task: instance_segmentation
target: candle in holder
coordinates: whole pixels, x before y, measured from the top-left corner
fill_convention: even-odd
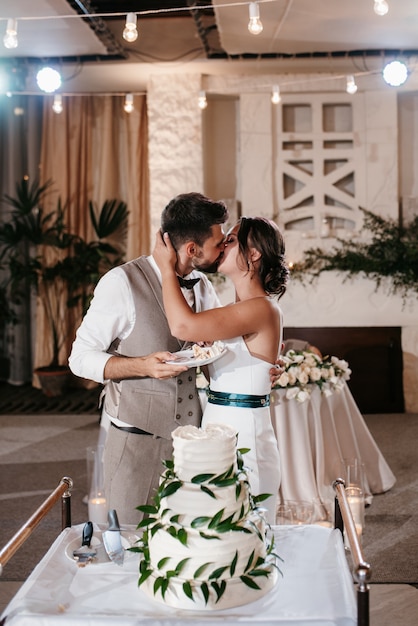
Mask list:
[[[108,508],[104,490],[103,454],[104,445],[99,445],[96,447],[87,447],[87,472],[89,488],[88,501],[88,510],[89,520],[98,524],[106,524],[107,520]]]
[[[364,512],[365,504],[364,493],[360,488],[356,487],[346,487],[346,493],[348,504],[350,508],[353,518],[358,538],[361,540],[362,533],[364,524]]]
[[[108,510],[106,498],[103,496],[97,496],[95,497],[89,497],[88,502],[88,514],[89,520],[98,524],[106,524],[108,516]]]

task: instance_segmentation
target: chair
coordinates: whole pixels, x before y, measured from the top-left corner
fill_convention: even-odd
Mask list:
[[[2,574],[4,566],[29,537],[40,522],[52,508],[61,497],[62,515],[62,530],[67,527],[71,526],[71,490],[73,486],[73,482],[71,478],[67,477],[63,477],[58,485],[55,489],[23,525],[0,551],[0,575]]]

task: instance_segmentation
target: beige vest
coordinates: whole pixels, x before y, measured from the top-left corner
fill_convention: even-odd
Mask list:
[[[172,430],[178,426],[187,424],[200,425],[201,417],[201,406],[195,384],[196,369],[190,369],[174,379],[162,380],[151,378],[128,379],[119,381],[109,381],[106,385],[104,405],[106,413],[131,425],[166,439],[170,439]],[[144,256],[120,266],[126,273],[131,287],[136,313],[135,325],[131,333],[126,339],[114,341],[108,350],[110,354],[126,356],[140,356],[163,350],[174,352],[182,349],[184,343],[173,337],[168,326],[163,306],[161,286],[157,277]]]

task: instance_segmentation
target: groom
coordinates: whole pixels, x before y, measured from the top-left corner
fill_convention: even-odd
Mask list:
[[[171,458],[172,452],[171,432],[178,426],[187,424],[200,425],[201,408],[195,384],[196,370],[166,363],[170,353],[183,349],[183,342],[171,336],[163,306],[160,273],[152,256],[142,256],[110,271],[98,282],[91,305],[78,330],[69,359],[70,368],[75,375],[104,384],[101,422],[109,424],[104,455],[105,485],[108,509],[116,509],[121,524],[137,524],[142,517],[135,508],[150,501],[155,493],[162,468],[162,460]],[[216,202],[198,193],[186,193],[173,198],[161,213],[161,232],[168,232],[178,255],[177,272],[180,278],[197,279],[194,286],[181,288],[188,302],[198,311],[219,306],[219,300],[209,280],[200,270],[212,272],[216,270],[224,249],[223,225],[228,217],[227,207],[221,202]]]

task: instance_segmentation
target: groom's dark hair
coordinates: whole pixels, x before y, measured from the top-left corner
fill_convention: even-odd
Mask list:
[[[181,194],[172,199],[164,209],[161,216],[161,231],[169,233],[172,244],[177,249],[184,243],[188,241],[192,241],[202,247],[205,241],[211,234],[211,227],[216,224],[224,224],[228,218],[228,210],[226,206],[223,202],[212,200],[201,194],[196,192]]]

